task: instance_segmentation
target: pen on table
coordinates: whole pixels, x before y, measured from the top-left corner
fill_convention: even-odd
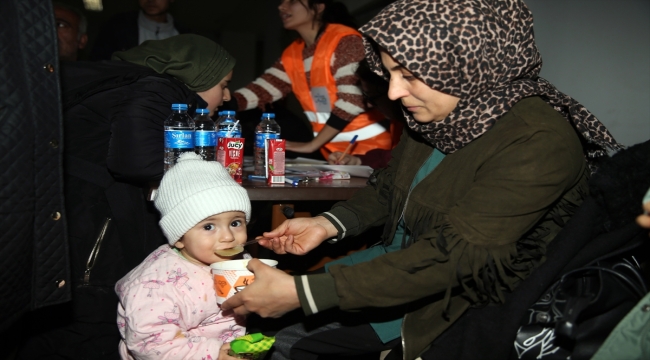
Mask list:
[[[248,179],[251,180],[266,180],[266,176],[262,175],[254,175],[250,174],[252,175],[248,175]]]
[[[340,162],[351,149],[355,142],[358,136],[359,135],[355,135],[351,140],[349,144],[345,150],[339,158],[337,159],[336,164],[337,166]]]
[[[292,184],[290,185],[296,186],[301,182],[301,178],[289,177],[285,176],[285,183]]]

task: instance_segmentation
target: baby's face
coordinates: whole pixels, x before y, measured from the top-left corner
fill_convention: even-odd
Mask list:
[[[194,263],[208,265],[213,263],[231,259],[235,256],[227,257],[217,255],[215,252],[222,249],[231,248],[238,244],[244,243],[247,238],[245,213],[238,211],[231,211],[222,213],[208,217],[200,222],[188,231],[175,245],[181,252],[185,258]]]

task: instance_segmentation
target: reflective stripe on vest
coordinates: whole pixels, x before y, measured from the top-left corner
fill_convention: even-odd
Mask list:
[[[356,134],[358,137],[356,141],[362,141],[370,139],[376,136],[386,132],[386,128],[378,123],[376,123],[367,126],[361,129],[350,131],[341,132],[334,137],[331,141],[333,143],[340,142],[344,142],[349,143]],[[314,137],[319,133],[314,132]],[[347,147],[347,144],[344,145]]]
[[[301,38],[295,41],[283,52],[282,62],[287,74],[291,79],[292,89],[312,125],[315,134],[321,131],[331,114],[334,104],[338,100],[336,83],[331,72],[330,60],[342,37],[351,35],[362,36],[356,30],[339,24],[329,24],[317,44],[312,62],[310,74],[310,84],[307,83],[302,54],[305,45]],[[364,154],[368,151],[376,148],[391,149],[391,137],[387,129],[379,124],[385,117],[377,111],[369,111],[358,115],[333,139],[322,147],[321,151],[326,158],[332,151],[344,151],[350,141],[338,141],[346,138],[351,139],[355,134],[359,135],[351,154]],[[318,104],[315,104],[312,91],[316,91]]]

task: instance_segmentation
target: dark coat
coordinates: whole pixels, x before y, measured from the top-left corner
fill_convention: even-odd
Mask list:
[[[150,185],[160,180],[163,174],[163,156],[164,120],[171,112],[171,103],[187,103],[193,113],[197,106],[206,107],[206,103],[185,85],[170,76],[157,74],[148,68],[119,61],[66,63],[61,69],[64,112],[65,149],[64,154],[66,212],[68,216],[68,227],[73,300],[71,308],[60,309],[58,314],[46,313],[33,320],[49,324],[49,331],[31,335],[22,347],[19,359],[36,359],[60,357],[72,359],[116,359],[120,337],[116,323],[118,299],[114,291],[115,283],[156,248],[166,242],[158,225],[159,214],[146,198]]]
[[[90,56],[90,60],[96,61],[101,60],[110,60],[113,52],[128,50],[138,45],[139,39],[138,19],[139,11],[133,11],[131,12],[121,13],[114,16],[101,27],[92,49]],[[180,24],[174,18],[174,26],[180,34],[191,33],[192,31]]]
[[[157,74],[148,68],[119,61],[105,61],[100,63],[86,62],[68,63],[62,70],[64,97],[64,115],[66,170],[66,209],[69,214],[69,233],[72,252],[72,268],[73,282],[83,282],[112,288],[115,282],[143,260],[148,254],[165,241],[158,225],[158,214],[146,197],[151,184],[159,181],[163,174],[163,156],[164,120],[171,112],[171,103],[187,103],[192,115],[197,105],[205,106],[205,102],[182,83],[169,76]],[[83,280],[89,256],[108,217],[113,218],[105,235],[116,240],[103,244],[89,280]]]
[[[581,206],[575,215],[549,246],[547,253],[548,260],[536,270],[511,294],[503,305],[471,309],[433,343],[431,348],[422,355],[422,359],[459,359],[464,360],[507,359],[514,354],[514,342],[517,332],[529,308],[560,275],[577,268],[584,266],[592,261],[636,242],[644,242],[648,240],[647,230],[641,229],[635,222],[635,218],[642,213],[641,201],[650,184],[650,140],[626,150],[622,150],[603,164],[590,181],[590,195]],[[647,259],[647,254],[641,250],[639,259]]]
[[[63,203],[62,127],[59,91],[56,34],[51,2],[28,0],[2,0],[0,6],[0,115],[0,209],[0,270],[4,275],[0,285],[0,331],[7,330],[24,312],[68,301],[70,297],[70,287],[65,223],[66,219]]]

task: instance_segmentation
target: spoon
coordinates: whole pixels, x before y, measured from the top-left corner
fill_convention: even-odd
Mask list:
[[[245,246],[257,243],[259,239],[254,239],[241,244],[236,245],[235,247],[231,248],[217,250],[214,252],[218,255],[227,257],[236,255],[244,251],[244,246]]]

